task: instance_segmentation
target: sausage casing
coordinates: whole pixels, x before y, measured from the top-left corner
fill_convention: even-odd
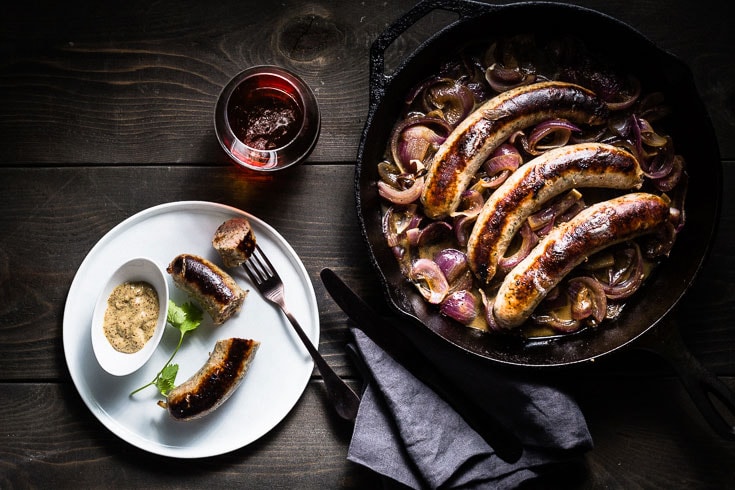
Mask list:
[[[425,214],[431,218],[441,218],[456,210],[460,202],[462,193],[467,188],[472,177],[491,153],[514,132],[532,126],[550,118],[564,118],[578,124],[598,125],[604,123],[608,114],[607,105],[591,91],[583,87],[570,83],[551,81],[522,86],[502,93],[484,103],[457,126],[442,144],[433,158],[429,168],[421,198]]]
[[[259,346],[260,342],[250,339],[231,338],[217,341],[214,348],[207,361],[192,377],[169,392],[167,396],[166,406],[171,416],[178,420],[191,420],[202,417],[210,413],[223,404],[235,391],[242,381]]]
[[[490,195],[476,221],[468,242],[468,259],[471,268],[482,282],[488,282],[495,274],[498,262],[502,258],[512,239],[525,220],[545,202],[567,190],[579,187],[593,187],[623,189],[639,188],[642,183],[642,171],[635,157],[623,149],[600,143],[583,143],[550,150],[519,168],[497,189]]]
[[[191,254],[181,254],[172,260],[166,271],[171,275],[175,284],[190,295],[211,317],[215,325],[220,325],[240,310],[247,293],[236,282],[232,277],[212,262],[202,257]]]
[[[631,193],[593,205],[577,214],[573,219],[554,228],[503,280],[494,303],[493,312],[497,324],[502,328],[513,328],[522,324],[546,295],[573,269],[591,255],[610,246],[654,231],[669,218],[669,204],[657,195],[645,193]]]

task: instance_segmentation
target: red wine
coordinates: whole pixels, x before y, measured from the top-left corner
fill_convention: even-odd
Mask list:
[[[231,95],[227,109],[229,123],[236,137],[246,145],[251,148],[259,150],[273,150],[283,147],[294,139],[299,133],[303,120],[303,111],[298,103],[292,86],[282,82],[274,78],[268,80],[250,79],[236,88]],[[267,85],[262,82],[268,81]]]

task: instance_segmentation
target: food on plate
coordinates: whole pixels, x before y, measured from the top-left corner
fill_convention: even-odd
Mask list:
[[[487,157],[514,133],[552,118],[563,118],[574,123],[594,125],[604,124],[608,114],[608,106],[591,91],[578,85],[555,81],[548,81],[516,87],[486,101],[466,117],[444,140],[431,161],[421,197],[424,213],[431,218],[441,218],[456,210],[459,205],[463,193]]]
[[[666,223],[669,216],[669,203],[657,195],[645,193],[632,193],[595,204],[581,211],[571,220],[552,229],[504,279],[495,298],[492,315],[500,328],[514,328],[524,322],[549,292],[573,269],[592,255],[615,244],[652,232]]]
[[[179,331],[179,340],[176,347],[166,363],[150,382],[132,391],[129,396],[131,396],[150,386],[155,386],[161,395],[165,396],[174,388],[179,366],[172,362],[182,345],[186,334],[195,330],[200,326],[203,316],[203,312],[195,305],[191,302],[187,302],[180,305],[169,299],[168,301],[167,322]]]
[[[222,324],[240,310],[248,291],[242,289],[232,277],[215,264],[205,258],[192,254],[181,254],[173,259],[167,268],[167,272],[171,275],[175,284],[190,295],[211,317],[215,325]]]
[[[259,341],[239,338],[231,338],[217,341],[206,363],[189,379],[169,392],[166,401],[158,403],[168,410],[169,414],[176,420],[193,420],[207,415],[223,404],[235,391],[241,383],[260,345]]]
[[[159,307],[158,295],[154,287],[143,281],[129,281],[116,286],[109,295],[103,321],[103,328],[105,336],[115,350],[124,353],[130,354],[140,351],[153,336],[160,312]]]
[[[212,240],[212,244],[222,258],[223,262],[226,267],[237,267],[249,259],[255,248],[256,242],[256,238],[254,233],[248,220],[243,217],[229,219],[222,223],[216,230]]]
[[[383,233],[403,275],[437,312],[472,328],[534,337],[565,334],[611,322],[620,316],[628,300],[669,253],[685,224],[686,162],[676,150],[667,117],[671,113],[653,80],[641,80],[622,66],[595,52],[577,38],[519,34],[458,48],[456,57],[442,61],[433,75],[418,81],[406,96],[404,106],[387,142],[384,160],[377,163],[377,188],[382,204]]]

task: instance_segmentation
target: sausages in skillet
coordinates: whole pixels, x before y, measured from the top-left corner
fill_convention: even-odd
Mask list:
[[[550,118],[565,118],[575,123],[597,125],[605,123],[608,113],[607,105],[591,91],[578,85],[556,81],[549,81],[523,86],[510,90],[488,100],[460,123],[445,140],[435,154],[429,168],[421,198],[425,214],[433,219],[445,217],[459,206],[462,194],[481,165],[494,150],[514,132],[532,126]]]
[[[496,322],[502,328],[512,328],[521,325],[550,291],[573,269],[591,255],[612,245],[655,231],[668,220],[670,210],[668,202],[658,196],[647,193],[631,193],[593,205],[582,211],[571,220],[556,227],[504,278],[495,300],[493,311]]]
[[[496,267],[517,232],[528,217],[550,199],[572,188],[593,187],[623,189],[639,188],[642,183],[642,171],[636,159],[624,149],[600,143],[585,143],[561,147],[547,152],[520,167],[497,189],[490,195],[477,219],[467,244],[467,253],[470,266],[480,280],[486,284],[495,275]]]

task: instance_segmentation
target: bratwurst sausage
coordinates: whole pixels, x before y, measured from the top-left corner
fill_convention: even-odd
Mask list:
[[[490,154],[504,141],[515,132],[534,125],[551,118],[564,118],[578,124],[600,125],[604,123],[608,115],[608,106],[591,91],[578,85],[555,81],[550,81],[523,86],[504,92],[484,103],[460,123],[450,134],[437,151],[430,164],[421,198],[425,215],[434,219],[445,217],[458,208],[463,191],[468,187],[470,180]]]
[[[172,417],[178,420],[192,420],[206,415],[216,409],[230,397],[241,383],[260,344],[257,340],[231,338],[217,341],[208,361],[189,379],[168,393],[165,405]]]
[[[166,270],[172,277],[175,284],[187,293],[209,313],[215,325],[220,325],[240,310],[248,292],[242,289],[231,276],[209,260],[193,254],[181,254],[172,260]]]
[[[514,235],[528,217],[550,199],[572,188],[589,187],[624,189],[640,188],[642,181],[642,171],[635,157],[623,149],[600,143],[586,143],[566,146],[551,150],[532,160],[518,169],[497,189],[490,195],[478,217],[468,241],[468,258],[470,266],[478,278],[485,283],[489,282],[495,274],[498,262],[503,257]]]
[[[530,315],[547,294],[573,269],[591,255],[609,246],[652,232],[665,223],[669,216],[669,204],[659,196],[646,193],[631,193],[593,205],[577,214],[573,219],[556,227],[504,278],[494,302],[493,313],[497,324],[502,328],[513,328],[522,324]]]

